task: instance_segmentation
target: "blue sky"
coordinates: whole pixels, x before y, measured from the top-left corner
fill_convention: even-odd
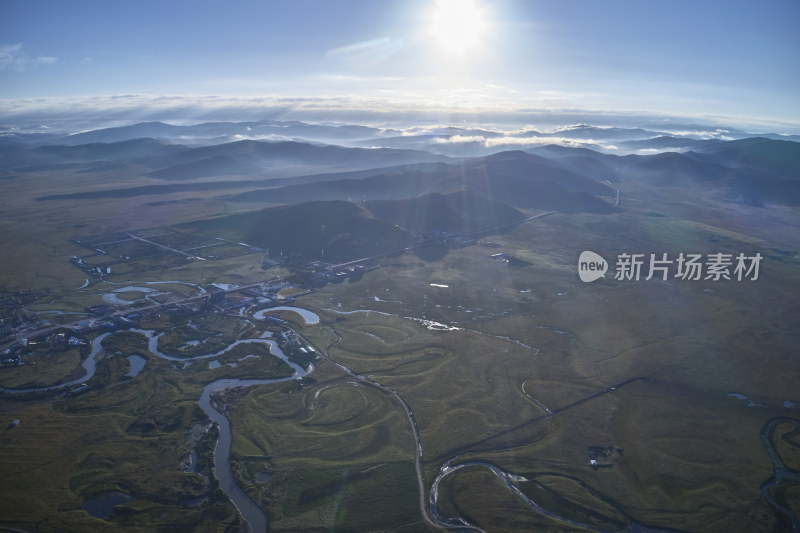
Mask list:
[[[69,104],[86,98],[131,95],[168,96],[185,100],[200,95],[242,100],[249,98],[358,107],[513,111],[520,109],[550,109],[692,117],[743,124],[770,124],[796,130],[800,125],[800,4],[797,0],[763,2],[723,1],[584,1],[472,0],[484,24],[479,41],[459,54],[445,52],[430,23],[437,0],[370,1],[296,0],[283,2],[200,0],[140,1],[135,2],[0,0],[0,98],[6,115],[14,106]]]

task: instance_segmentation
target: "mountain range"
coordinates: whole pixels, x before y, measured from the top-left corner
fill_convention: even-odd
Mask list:
[[[503,143],[508,134],[484,128],[422,128],[412,134],[400,135],[401,131],[360,126],[322,126],[291,122],[265,121],[244,123],[209,123],[183,127],[154,122],[64,136],[12,134],[0,135],[0,179],[35,179],[43,173],[60,172],[71,179],[71,192],[41,196],[41,201],[155,196],[166,202],[179,201],[183,194],[200,192],[252,212],[201,222],[210,228],[229,229],[249,216],[246,227],[282,228],[265,243],[259,232],[243,237],[288,253],[299,251],[283,243],[303,241],[303,253],[315,258],[326,252],[346,260],[353,253],[369,253],[414,241],[412,234],[434,230],[469,233],[512,224],[529,216],[531,210],[608,213],[615,209],[617,191],[629,184],[695,190],[713,198],[759,206],[800,205],[800,144],[796,140],[755,136],[731,139],[676,136],[639,128],[599,128],[580,124],[543,133],[531,129],[515,132],[516,139],[569,138],[583,141],[578,145],[537,144],[509,150]],[[253,137],[279,130],[289,135],[303,134],[315,140],[227,140],[246,131]],[[432,149],[446,144],[459,147],[463,153],[457,158]],[[305,227],[325,226],[325,235],[318,235]],[[337,141],[320,142],[326,136]]]

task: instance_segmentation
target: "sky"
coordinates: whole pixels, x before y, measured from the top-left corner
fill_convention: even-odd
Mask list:
[[[47,112],[109,108],[136,109],[147,107],[281,106],[307,110],[358,109],[363,111],[448,110],[460,117],[493,113],[547,112],[674,117],[800,133],[800,1],[698,1],[388,0],[334,0],[250,1],[195,0],[77,1],[0,0],[0,120],[22,110]]]

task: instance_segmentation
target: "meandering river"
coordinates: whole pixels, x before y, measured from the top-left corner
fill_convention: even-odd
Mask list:
[[[84,370],[84,374],[77,378],[60,384],[43,387],[37,387],[17,389],[0,387],[0,392],[15,394],[50,391],[56,390],[80,384],[90,379],[95,374],[98,355],[102,350],[102,341],[112,333],[108,332],[101,335],[93,340],[91,352],[81,365]]]
[[[216,358],[241,344],[255,343],[268,345],[271,354],[286,362],[294,371],[292,376],[270,379],[222,379],[211,382],[205,386],[198,401],[199,405],[212,421],[218,423],[219,435],[214,454],[214,469],[222,489],[239,511],[243,519],[254,532],[266,532],[269,526],[267,514],[236,485],[230,462],[232,435],[230,420],[215,406],[213,394],[225,389],[286,382],[313,373],[314,365],[304,369],[289,360],[273,339],[261,338],[238,340],[218,352],[190,357],[178,357],[165,354],[158,349],[158,341],[161,335],[152,330],[130,328],[126,330],[142,334],[148,339],[148,350],[155,356],[172,361],[187,361]],[[480,530],[462,518],[446,518],[437,510],[438,487],[444,477],[464,467],[476,467],[487,468],[502,480],[507,488],[534,510],[559,522],[596,531],[602,531],[587,524],[583,524],[558,515],[537,504],[512,483],[526,480],[516,474],[501,469],[495,465],[482,461],[470,461],[454,465],[455,457],[442,465],[428,495],[427,509],[436,525],[447,529]],[[786,515],[792,523],[792,531],[799,531],[797,516],[773,499],[768,490],[785,479],[800,481],[797,473],[785,467],[771,441],[772,433],[780,422],[798,423],[796,419],[774,418],[765,425],[761,433],[762,441],[774,464],[774,476],[761,487],[763,495],[776,510]],[[97,362],[101,354],[103,340],[114,333],[108,332],[93,339],[90,355],[81,363],[85,373],[80,377],[57,385],[19,389],[0,388],[0,392],[15,394],[58,390],[88,381],[95,374]],[[418,449],[416,463],[420,486],[421,509],[425,520],[429,519],[425,509],[420,465],[422,457],[422,444],[411,408],[397,392],[354,372],[332,359],[326,353],[322,356],[358,379],[395,396],[405,409],[414,431]],[[260,319],[273,311],[293,311],[302,316],[306,324],[319,324],[319,316],[302,308],[290,307],[276,307],[257,312],[253,318]],[[554,411],[540,404],[551,416],[597,396],[608,393],[630,382],[645,378],[634,378]],[[629,525],[633,531],[669,531],[671,530],[646,528],[632,519]],[[365,309],[351,312],[372,312]],[[508,338],[502,338],[512,342],[519,342]],[[460,328],[443,328],[454,331]]]
[[[148,339],[148,350],[155,356],[172,361],[188,361],[218,357],[241,344],[265,344],[269,346],[270,353],[287,363],[294,371],[293,375],[281,378],[253,380],[231,379],[219,379],[205,386],[198,403],[211,420],[219,425],[219,437],[214,454],[215,472],[222,489],[231,500],[254,532],[264,532],[268,530],[268,519],[266,513],[238,487],[232,472],[230,461],[232,434],[230,422],[225,415],[215,408],[211,393],[230,388],[279,383],[296,379],[310,374],[315,368],[311,364],[307,370],[290,361],[274,340],[262,338],[238,340],[219,352],[191,357],[175,357],[161,352],[158,348],[158,340],[162,334],[157,334],[154,330],[132,329],[126,330],[142,334]],[[97,362],[102,351],[102,341],[114,333],[108,332],[93,339],[91,352],[82,365],[85,373],[79,378],[53,386],[18,389],[10,389],[0,387],[0,391],[13,394],[53,391],[88,381],[95,374]],[[290,310],[300,310],[298,307]]]

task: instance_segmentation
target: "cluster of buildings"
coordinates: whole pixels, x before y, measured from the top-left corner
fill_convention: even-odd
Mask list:
[[[74,265],[80,269],[88,275],[101,280],[104,280],[106,276],[111,274],[111,266],[107,265],[90,265],[84,262],[83,259],[76,256],[73,256],[70,261]]]
[[[273,281],[241,288],[235,287],[223,287],[211,285],[207,288],[209,295],[208,304],[223,312],[228,312],[257,305],[270,305],[279,301],[286,303],[293,301],[293,298],[279,298],[279,291],[292,285],[288,282],[284,281]]]
[[[311,283],[318,286],[323,285],[329,282],[336,283],[342,282],[346,279],[360,276],[376,267],[362,262],[336,265],[319,261],[313,261],[303,265],[297,270],[300,274],[307,277]]]
[[[459,232],[451,232],[435,229],[419,233],[415,233],[415,236],[418,243],[421,243],[433,241],[439,241],[442,245],[457,248],[474,245],[478,242],[475,238],[465,236]]]
[[[283,329],[278,335],[277,342],[283,352],[290,358],[301,364],[305,365],[316,358],[316,351],[300,337],[296,333],[290,329]]]
[[[40,298],[48,295],[47,289],[38,291],[30,290],[10,292],[0,291],[0,345],[13,341],[22,333],[53,327],[54,323],[50,320],[41,318],[40,315],[26,311],[25,306],[33,303]],[[4,362],[9,357],[1,357],[0,363]]]
[[[26,352],[29,356],[36,351],[45,350],[48,352],[54,352],[65,351],[72,348],[88,348],[89,342],[84,338],[77,336],[79,334],[73,330],[62,328],[58,330],[29,338],[22,338],[19,343],[15,343],[0,352],[0,367],[13,367],[23,365],[22,355]]]
[[[1,351],[0,354],[0,367],[14,367],[23,364],[20,358],[20,354],[22,347],[18,344],[14,345]]]
[[[621,455],[625,451],[621,448],[612,446],[588,446],[588,453],[590,462],[590,466],[596,470],[600,468],[611,468],[614,464],[608,462],[613,455]]]

